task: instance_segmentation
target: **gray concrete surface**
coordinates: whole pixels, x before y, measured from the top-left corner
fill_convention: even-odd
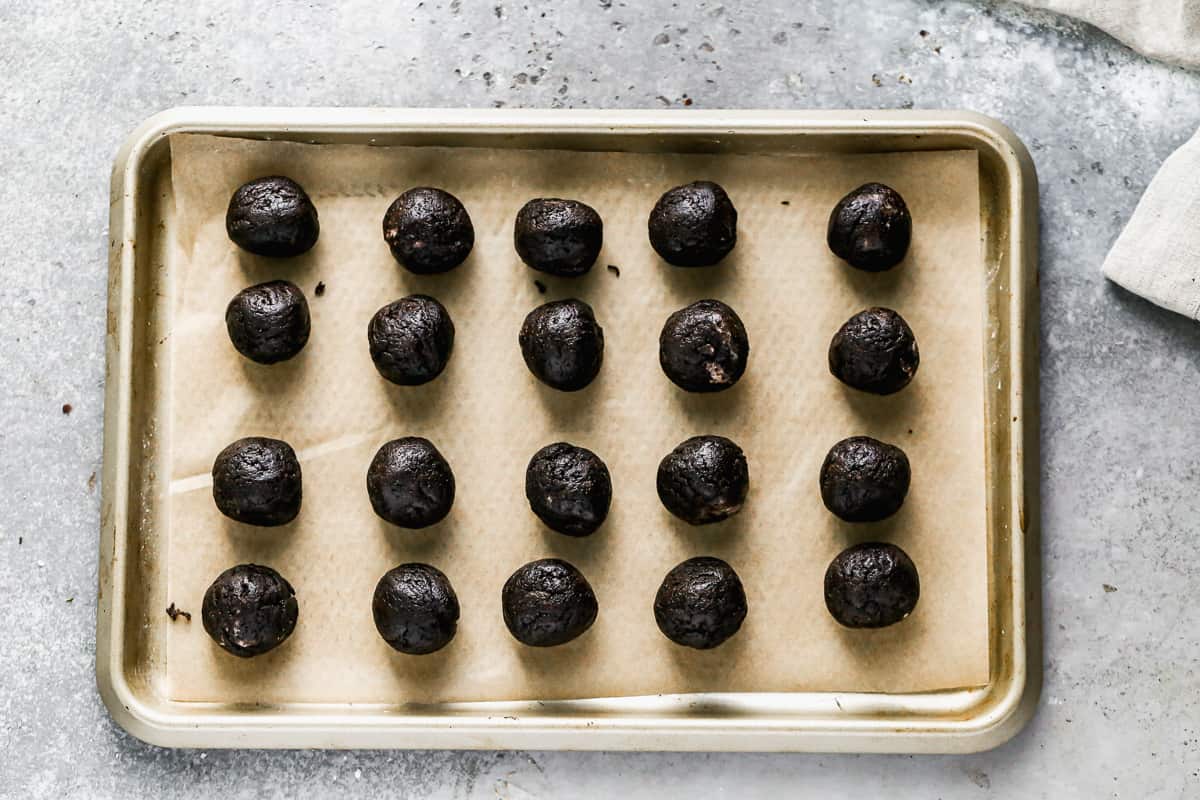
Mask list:
[[[733,2],[468,0],[164,2],[8,0],[0,5],[0,654],[0,797],[29,798],[222,796],[597,797],[1179,798],[1200,795],[1199,559],[1193,556],[1200,501],[1196,438],[1200,433],[1200,327],[1105,284],[1099,264],[1161,160],[1200,125],[1200,75],[1147,62],[1092,29],[1013,6],[950,2]],[[1016,740],[993,752],[963,757],[515,753],[170,751],[143,745],[113,726],[93,689],[94,622],[101,443],[107,184],[111,159],[123,136],[150,113],[177,104],[577,107],[674,107],[685,115],[690,107],[967,107],[1005,119],[1028,144],[1040,169],[1042,212],[1042,463],[1046,640],[1045,689],[1037,718]]]

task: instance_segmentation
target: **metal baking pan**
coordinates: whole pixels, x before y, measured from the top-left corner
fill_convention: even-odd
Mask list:
[[[141,739],[164,746],[225,747],[310,747],[908,752],[971,752],[995,747],[1010,738],[1031,717],[1039,695],[1041,670],[1038,541],[1037,183],[1031,158],[1016,136],[994,120],[968,112],[838,112],[741,111],[721,112],[179,108],[151,117],[129,137],[117,157],[112,175],[106,405],[96,662],[99,691],[117,723]],[[167,333],[163,286],[170,278],[169,236],[175,213],[170,188],[170,135],[184,132],[303,142],[723,153],[804,152],[888,152],[971,148],[979,153],[984,262],[989,274],[984,337],[988,365],[995,365],[984,392],[988,527],[990,679],[986,686],[915,694],[825,693],[697,694],[575,700],[404,705],[338,704],[245,705],[172,702],[164,692],[165,634],[165,569],[160,558],[167,502],[160,424],[166,412],[161,343]]]

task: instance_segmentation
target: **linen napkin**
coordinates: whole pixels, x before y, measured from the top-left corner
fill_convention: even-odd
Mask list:
[[[1104,262],[1103,273],[1108,279],[1158,305],[1196,320],[1200,317],[1200,131],[1163,163]],[[1200,67],[1200,0],[1025,0],[1026,4],[1071,15],[1091,23],[1149,57],[1189,67]]]

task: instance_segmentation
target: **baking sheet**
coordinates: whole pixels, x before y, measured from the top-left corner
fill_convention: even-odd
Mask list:
[[[166,691],[174,699],[243,702],[379,702],[573,698],[704,691],[920,691],[986,684],[988,675],[988,602],[983,448],[983,298],[977,155],[972,151],[849,156],[719,156],[308,145],[176,135],[171,145],[179,254],[171,337],[171,476],[167,601],[196,612],[211,578],[232,564],[253,561],[277,567],[297,589],[301,620],[288,644],[248,662],[220,652],[195,621],[170,626]],[[872,538],[894,541],[911,553],[922,575],[922,599],[911,619],[885,631],[847,631],[824,610],[820,580],[830,559],[846,545]],[[214,455],[228,442],[247,434],[283,437],[301,452],[305,505],[295,524],[260,530],[224,519],[213,506],[208,474]],[[730,303],[747,323],[752,349],[748,372],[736,388],[718,395],[687,396],[662,377],[656,358],[657,331],[671,310],[710,295]],[[741,633],[713,652],[686,651],[660,636],[651,613],[653,594],[668,568],[701,553],[728,559],[746,583],[750,611]],[[695,530],[663,510],[653,487],[656,462],[680,440],[701,433],[727,434],[747,450],[753,486],[744,513],[724,523]],[[523,647],[510,638],[500,617],[499,587],[520,563],[549,555],[575,562],[596,589],[601,610],[594,628],[570,645],[544,650]],[[459,495],[447,521],[419,533],[395,529],[375,517],[365,494],[365,467],[382,441],[411,433],[432,438],[456,471]],[[590,539],[572,540],[546,530],[528,509],[523,492],[524,464],[540,446],[562,438],[595,450],[614,474],[614,504],[606,525]],[[824,511],[816,486],[817,469],[832,442],[860,432],[901,444],[914,464],[913,488],[902,511],[884,523],[850,526]],[[374,631],[369,605],[375,581],[391,566],[409,560],[428,561],[448,573],[464,608],[457,638],[435,656],[410,657],[391,652]],[[663,266],[645,240],[645,217],[662,189],[703,176],[725,184],[739,210],[739,245],[720,268],[688,271]],[[477,242],[470,260],[447,276],[413,276],[395,266],[379,232],[382,213],[400,190],[420,184],[440,185],[462,198],[476,224]],[[872,303],[893,306],[914,326],[922,352],[922,369],[908,390],[888,398],[866,397],[840,387],[824,366],[829,338],[845,318]],[[377,307],[413,291],[433,294],[447,306],[458,328],[454,355],[444,376],[423,388],[395,387],[379,378],[366,351],[365,326]],[[242,253],[224,236],[223,211],[234,188],[247,179],[274,172],[290,175],[306,186],[321,212],[322,238],[306,257],[276,262]],[[572,295],[593,304],[606,335],[606,363],[594,385],[567,396],[538,384],[524,367],[515,339],[522,318],[537,303]],[[860,275],[839,264],[823,245],[827,212],[842,194],[867,180],[883,180],[903,193],[914,213],[914,244],[907,263],[889,275]],[[605,249],[591,275],[572,281],[535,274],[519,262],[511,245],[512,219],[527,198],[558,195],[593,204],[605,221]],[[251,283],[285,276],[309,295],[314,334],[300,357],[272,368],[249,363],[232,350],[223,328],[227,299]]]

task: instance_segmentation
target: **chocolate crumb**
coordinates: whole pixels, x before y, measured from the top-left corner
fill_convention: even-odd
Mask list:
[[[547,292],[547,288],[545,284],[538,280],[534,280],[534,284],[540,294],[544,294]]]
[[[685,97],[683,101],[683,105],[685,106],[689,106],[693,105],[693,101],[691,98],[687,98]]]
[[[315,296],[320,297],[324,295],[326,290],[326,284],[322,281],[316,285],[314,292]]]
[[[73,411],[73,407],[70,403],[66,403],[62,405],[62,415],[69,415]]]
[[[182,616],[189,622],[191,621],[192,617],[191,613],[177,608],[173,602],[167,607],[166,612],[173,622]]]
[[[620,269],[617,265],[608,264],[607,267],[608,271],[612,272],[615,277],[620,277]]]

